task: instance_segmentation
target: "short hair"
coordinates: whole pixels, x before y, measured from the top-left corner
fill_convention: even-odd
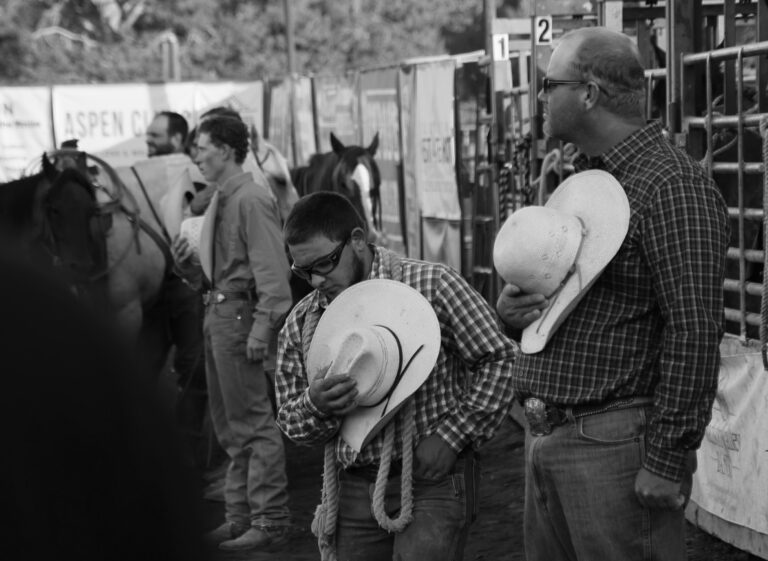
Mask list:
[[[285,241],[289,246],[304,243],[319,235],[324,236],[330,240],[340,242],[350,235],[354,229],[360,228],[366,233],[366,223],[348,199],[340,194],[328,191],[323,191],[304,196],[298,200],[286,219],[284,227],[284,235]]]
[[[573,40],[578,41],[572,63],[572,68],[586,80],[593,80],[602,86],[608,93],[603,98],[602,105],[614,114],[627,117],[645,117],[645,81],[644,70],[637,47],[629,37],[624,34],[601,27],[589,27],[577,29],[565,34],[560,40]]]
[[[235,162],[240,165],[244,162],[249,146],[249,133],[246,125],[240,120],[231,117],[223,116],[213,116],[202,121],[199,125],[197,134],[207,133],[215,146],[227,145],[234,149],[235,153]]]
[[[181,145],[185,143],[189,130],[187,121],[181,114],[171,111],[161,111],[156,115],[166,117],[168,122],[167,129],[169,136],[177,134],[181,134]]]

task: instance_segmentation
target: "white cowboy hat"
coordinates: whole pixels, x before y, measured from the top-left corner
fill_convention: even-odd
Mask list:
[[[507,282],[519,286],[523,292],[544,294],[550,301],[540,318],[522,330],[521,351],[528,354],[541,351],[563,321],[575,307],[619,250],[628,231],[630,210],[628,200],[622,187],[611,174],[597,169],[571,175],[553,192],[544,206],[525,207],[513,213],[497,233],[493,253],[494,264],[501,277]]]
[[[340,435],[348,445],[358,452],[390,421],[409,396],[416,392],[429,376],[436,362],[441,345],[440,328],[434,309],[422,294],[404,283],[383,279],[361,281],[349,287],[333,300],[319,321],[309,348],[306,364],[309,382],[320,376],[348,372],[357,382],[359,406],[346,415],[341,426]]]

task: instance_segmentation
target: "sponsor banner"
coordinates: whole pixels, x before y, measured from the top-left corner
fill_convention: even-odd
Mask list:
[[[422,231],[423,259],[432,262],[438,262],[452,267],[457,271],[461,272],[461,227],[459,221],[453,221],[424,217],[422,221]]]
[[[131,165],[135,161],[147,158],[145,131],[157,111],[165,110],[177,111],[191,121],[195,113],[195,83],[158,84],[68,85],[54,86],[52,90],[53,122],[54,137],[57,145],[69,139],[77,139],[79,148],[102,158],[113,166]]]
[[[403,65],[398,72],[398,82],[400,109],[401,150],[402,155],[403,183],[403,195],[405,211],[405,216],[407,255],[414,258],[422,258],[421,241],[421,212],[419,199],[415,160],[418,153],[416,143],[415,128],[415,121],[412,117],[415,109],[415,83],[416,67]]]
[[[318,151],[322,153],[331,151],[330,136],[331,131],[344,145],[357,145],[361,142],[359,137],[358,120],[359,106],[357,88],[357,74],[349,74],[345,76],[318,76],[313,79],[315,102],[315,115],[317,131]]]
[[[386,235],[388,248],[402,255],[406,255],[405,232],[405,215],[401,195],[400,169],[402,164],[400,149],[400,121],[398,99],[398,69],[393,68],[364,72],[360,74],[360,110],[362,141],[363,146],[369,146],[377,133],[379,140],[375,158],[380,170],[381,180],[382,228]]]
[[[295,159],[296,165],[306,165],[309,161],[310,157],[317,152],[316,138],[314,120],[314,112],[312,94],[312,80],[308,77],[298,77],[295,81],[295,100],[294,113],[296,120],[295,124],[296,144],[296,152]]]
[[[194,107],[196,112],[194,121],[190,121],[190,127],[196,122],[199,115],[216,106],[226,106],[238,111],[243,119],[249,126],[254,128],[261,134],[264,128],[263,110],[264,106],[264,90],[262,82],[257,81],[249,82],[233,82],[199,83],[195,89],[195,100]]]
[[[455,172],[454,87],[455,60],[449,60],[416,65],[415,108],[413,118],[415,125],[415,141],[418,152],[415,157],[416,179],[419,186],[419,197],[422,215],[426,217],[453,220],[459,220],[461,216]]]
[[[766,505],[768,490],[768,373],[764,370],[758,342],[754,341],[745,344],[735,337],[726,334],[721,344],[721,363],[717,392],[710,421],[698,453],[698,468],[694,476],[692,499],[699,507],[721,519],[763,534],[768,534],[768,512]]]
[[[78,139],[79,148],[102,158],[114,166],[128,166],[147,157],[145,138],[146,129],[156,113],[165,110],[175,111],[186,118],[191,128],[195,126],[200,114],[215,106],[228,106],[238,111],[248,124],[260,128],[263,124],[263,86],[260,81],[211,83],[181,82],[161,84],[55,85],[52,90],[53,122],[54,137],[58,145],[69,139]]]
[[[269,89],[268,120],[266,124],[265,136],[281,153],[285,155],[292,167],[296,165],[292,147],[291,132],[290,83],[288,79],[270,82]]]
[[[17,179],[23,175],[38,171],[43,152],[54,148],[52,134],[50,89],[46,87],[0,87],[0,183]]]

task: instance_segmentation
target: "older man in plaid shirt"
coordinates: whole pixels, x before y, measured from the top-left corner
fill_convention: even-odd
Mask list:
[[[434,307],[440,326],[442,341],[436,366],[423,386],[414,395],[415,417],[413,520],[402,532],[390,533],[379,526],[371,511],[371,496],[383,448],[384,434],[380,433],[358,453],[339,437],[335,444],[335,459],[339,472],[339,503],[334,544],[339,560],[389,560],[394,558],[444,561],[461,557],[464,531],[469,525],[465,509],[474,497],[464,497],[470,452],[492,437],[511,405],[511,369],[518,347],[499,331],[493,311],[459,274],[444,265],[403,258],[383,248],[367,244],[363,221],[346,198],[326,191],[299,200],[287,220],[284,234],[294,263],[293,271],[310,281],[316,290],[296,305],[281,332],[276,375],[279,426],[290,439],[301,444],[322,444],[336,437],[344,415],[355,407],[355,382],[347,375],[328,376],[308,382],[304,359],[317,322],[329,302],[349,286],[366,279],[395,279],[418,290]],[[387,495],[387,509],[396,511],[400,490],[399,460],[403,455],[401,440],[396,437]]]
[[[723,333],[723,282],[729,227],[726,206],[714,182],[699,164],[664,138],[660,124],[644,122],[644,75],[635,46],[628,36],[602,28],[583,28],[564,35],[553,52],[539,97],[545,106],[545,131],[555,138],[574,143],[581,153],[574,159],[575,170],[600,169],[612,174],[624,188],[630,207],[629,231],[618,253],[540,353],[522,355],[515,367],[515,392],[531,412],[544,408],[546,415],[534,415],[526,441],[526,554],[528,561],[677,560],[686,559],[683,507],[688,498],[695,455],[710,417],[718,377],[719,343]],[[502,292],[497,308],[504,321],[514,328],[525,328],[549,305],[542,295],[524,294],[510,284]]]

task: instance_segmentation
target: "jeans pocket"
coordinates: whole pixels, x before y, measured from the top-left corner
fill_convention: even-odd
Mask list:
[[[244,300],[233,300],[215,304],[214,303],[213,314],[220,319],[233,320],[249,320],[252,316],[249,303]]]
[[[576,418],[576,422],[579,439],[602,444],[618,444],[641,440],[645,432],[646,418],[645,408],[635,407]]]

